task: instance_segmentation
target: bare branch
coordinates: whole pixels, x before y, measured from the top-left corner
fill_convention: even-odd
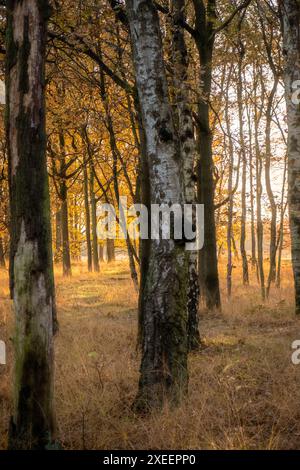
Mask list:
[[[244,9],[245,9],[248,7],[252,0],[246,0],[238,6],[221,25],[214,29],[213,34],[214,35],[215,35],[230,25],[230,24],[238,13]]]

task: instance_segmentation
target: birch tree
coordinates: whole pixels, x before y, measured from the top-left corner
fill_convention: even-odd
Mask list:
[[[188,54],[182,25],[185,20],[184,7],[185,9],[185,0],[172,0],[171,4],[172,24],[172,59],[174,71],[174,85],[176,97],[177,117],[178,132],[180,136],[182,168],[184,179],[185,199],[187,204],[196,204],[196,195],[194,177],[194,173],[196,150],[192,112],[190,104],[190,100],[188,84]],[[199,290],[199,284],[197,268],[197,262],[198,254],[196,250],[189,253],[189,276],[188,299],[188,342],[190,351],[198,348],[200,343],[200,338],[198,324]]]
[[[14,411],[10,427],[10,447],[16,449],[41,449],[50,446],[55,437],[55,420],[53,400],[53,337],[56,327],[55,302],[52,261],[49,196],[46,162],[45,105],[45,82],[44,78],[45,58],[45,49],[49,8],[47,0],[7,0],[6,82],[7,98],[7,133],[11,214],[11,258],[10,269],[11,291],[13,299],[16,319],[15,336]]]
[[[290,223],[292,255],[292,261],[295,285],[295,293],[296,313],[300,315],[300,151],[300,109],[298,101],[295,95],[295,85],[299,86],[300,74],[300,51],[299,46],[300,24],[300,5],[298,0],[281,0],[280,4],[282,17],[283,31],[283,43],[285,63],[284,75],[287,109],[288,135],[288,192]]]
[[[173,402],[177,403],[186,390],[188,381],[187,364],[187,313],[188,261],[184,243],[177,243],[174,239],[160,240],[152,240],[147,273],[143,295],[144,299],[142,317],[143,325],[142,358],[138,397],[136,403],[137,407],[142,409],[160,406],[165,395]],[[179,139],[175,132],[173,114],[169,100],[166,76],[163,59],[161,33],[158,15],[152,1],[136,0],[128,0],[126,4],[130,28],[136,81],[142,113],[147,145],[147,155],[150,173],[151,204],[184,204]]]
[[[247,159],[244,135],[244,118],[243,95],[243,62],[246,50],[241,32],[245,11],[240,16],[238,23],[238,34],[237,47],[238,57],[237,98],[238,104],[239,126],[240,149],[242,165],[242,184],[241,195],[242,203],[241,224],[240,247],[243,270],[243,285],[249,285],[249,279],[248,264],[246,248],[246,237],[247,215],[246,193],[247,189]]]

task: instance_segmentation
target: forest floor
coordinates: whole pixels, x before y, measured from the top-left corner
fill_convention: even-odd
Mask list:
[[[240,273],[236,270],[233,281],[234,287],[231,302],[227,301],[223,290],[223,313],[202,313],[200,325],[203,347],[201,351],[190,356],[190,382],[188,398],[182,406],[172,411],[167,406],[162,413],[142,418],[132,413],[131,406],[137,390],[139,359],[136,349],[137,296],[133,289],[126,262],[103,265],[101,274],[87,274],[82,266],[76,266],[72,279],[63,279],[59,269],[56,276],[58,312],[60,331],[55,341],[56,355],[56,403],[59,439],[66,449],[295,449],[300,447],[300,367],[291,363],[291,343],[300,337],[300,320],[293,315],[293,287],[289,267],[284,268],[282,289],[272,289],[270,301],[262,304],[257,286],[242,287]],[[7,366],[0,366],[0,448],[5,448],[7,441],[7,429],[11,407],[12,333],[12,318],[11,303],[8,297],[7,272],[0,270],[0,340],[6,340],[8,349]],[[221,276],[224,280],[224,273],[221,265]]]

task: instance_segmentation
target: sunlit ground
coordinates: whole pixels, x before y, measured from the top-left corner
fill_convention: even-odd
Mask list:
[[[58,268],[56,275],[58,312],[60,331],[56,341],[56,403],[59,439],[66,449],[190,449],[281,449],[300,448],[300,366],[294,366],[291,361],[291,342],[300,338],[300,322],[293,314],[293,289],[290,268],[284,267],[282,289],[272,289],[270,301],[261,302],[258,286],[241,287],[241,273],[235,269],[232,301],[228,301],[223,289],[223,314],[201,312],[200,328],[204,346],[202,351],[190,357],[190,380],[189,395],[183,405],[175,410],[165,409],[163,413],[144,418],[134,415],[131,405],[137,389],[139,357],[136,351],[136,312],[137,297],[131,282],[126,262],[109,264],[103,264],[101,274],[87,274],[84,266],[76,266],[71,279],[63,279]],[[11,405],[11,387],[12,351],[10,338],[12,334],[12,318],[11,305],[8,297],[7,274],[3,269],[0,273],[0,338],[8,343],[8,366],[0,366],[0,448],[5,448],[7,441],[7,431]],[[225,266],[221,266],[221,276],[225,286],[224,272]],[[254,272],[251,281],[256,282]]]

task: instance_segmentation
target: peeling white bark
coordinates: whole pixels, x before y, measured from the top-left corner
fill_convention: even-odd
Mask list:
[[[134,44],[135,54],[136,78],[140,99],[142,105],[143,119],[147,136],[147,148],[151,166],[152,196],[152,203],[179,203],[178,199],[181,189],[180,175],[178,172],[179,150],[172,117],[172,110],[170,104],[165,99],[168,93],[162,57],[162,46],[158,31],[154,29],[152,11],[147,6],[147,2],[143,0],[132,0],[132,7],[133,13],[131,23],[132,39]]]
[[[165,394],[176,401],[187,388],[187,292],[188,265],[184,244],[180,246],[172,240],[152,240],[150,257],[144,296],[143,327],[143,351],[139,395],[140,401],[146,406],[157,405]],[[183,182],[179,140],[175,129],[172,110],[168,96],[168,90],[163,58],[161,35],[158,15],[152,1],[138,0],[126,0],[130,28],[137,85],[147,143],[147,154],[150,173],[151,204],[184,204]]]

